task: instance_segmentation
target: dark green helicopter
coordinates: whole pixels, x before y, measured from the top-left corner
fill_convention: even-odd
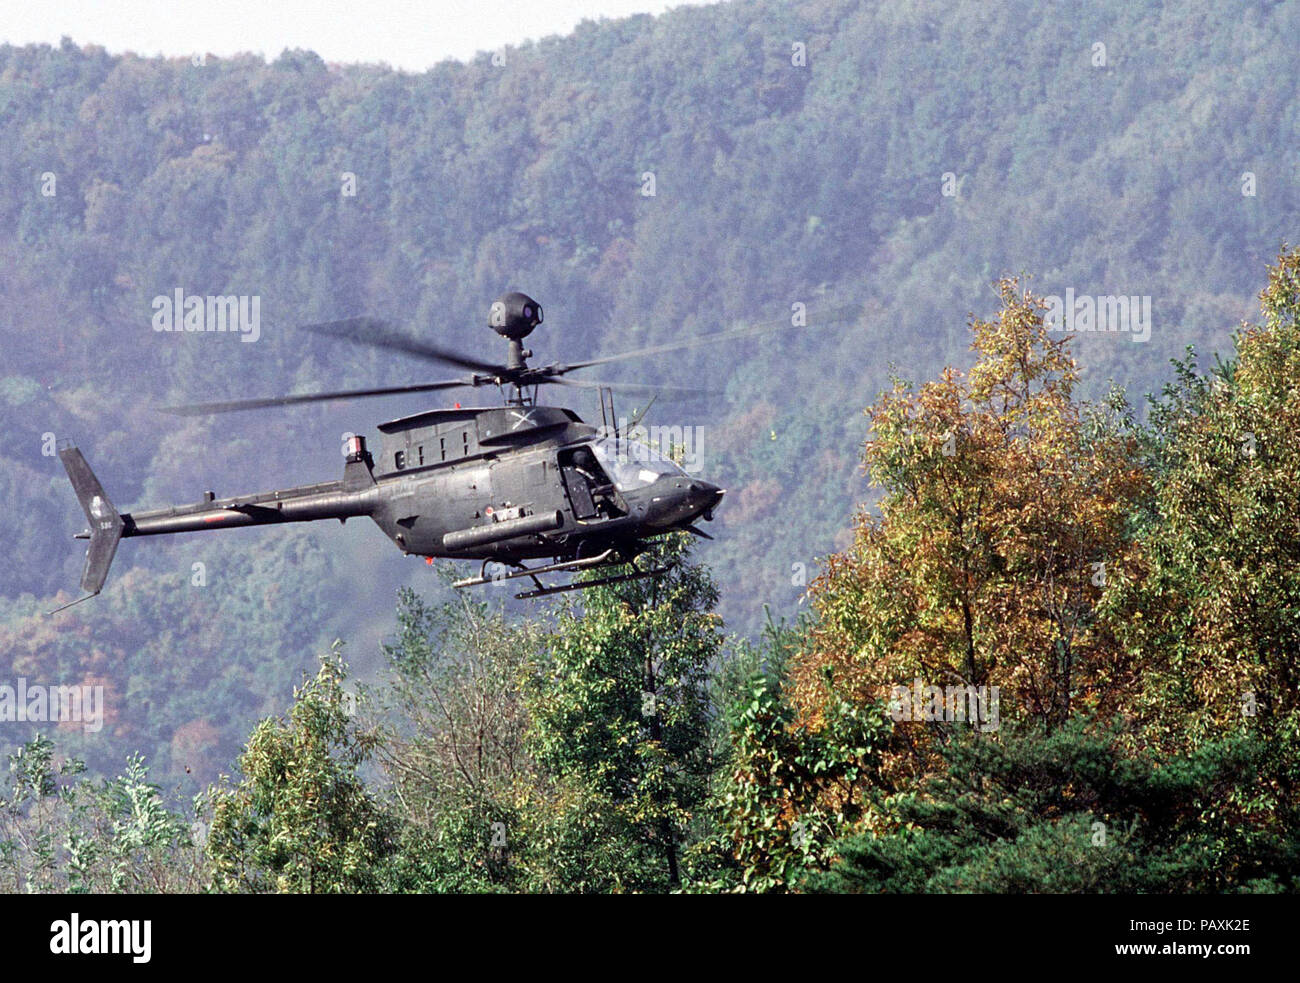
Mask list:
[[[169,413],[199,415],[331,400],[496,385],[506,398],[503,407],[432,410],[379,424],[383,446],[376,461],[362,436],[350,437],[342,479],[219,500],[210,491],[197,503],[119,514],[77,447],[66,443],[58,451],[89,523],[87,559],[81,582],[85,600],[100,593],[121,538],[259,525],[368,516],[408,555],[482,562],[478,575],[455,583],[464,587],[521,577],[531,578],[535,588],[516,595],[521,599],[664,573],[635,564],[653,538],[678,529],[711,539],[694,524],[711,518],[725,491],[688,473],[646,446],[632,444],[613,425],[613,391],[663,391],[672,388],[570,380],[564,377],[576,369],[733,339],[791,324],[791,320],[708,335],[582,362],[531,367],[521,341],[543,322],[542,307],[523,293],[510,292],[493,304],[488,324],[509,343],[505,365],[479,361],[404,335],[388,322],[363,317],[308,326],[319,333],[463,368],[472,374],[458,379],[407,386],[197,404],[168,408]],[[604,426],[587,425],[571,410],[537,404],[537,388],[544,383],[599,390]],[[600,578],[546,587],[537,575],[595,569],[612,571]],[[524,560],[548,560],[529,568]]]

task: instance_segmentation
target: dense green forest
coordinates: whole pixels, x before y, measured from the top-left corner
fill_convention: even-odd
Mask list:
[[[10,519],[0,579],[0,680],[104,686],[103,730],[59,729],[56,746],[107,777],[138,751],[164,786],[191,796],[228,771],[261,718],[283,713],[303,672],[338,639],[357,679],[375,686],[390,678],[394,596],[404,587],[436,611],[451,598],[442,581],[359,522],[125,543],[103,596],[51,619],[44,612],[72,597],[82,564],[81,517],[52,443],[76,439],[121,510],[337,477],[341,436],[431,404],[413,397],[183,421],[156,412],[170,402],[424,381],[425,367],[295,331],[304,323],[364,313],[394,318],[441,344],[497,357],[487,304],[506,289],[523,289],[545,304],[546,322],[529,342],[540,357],[568,360],[789,315],[806,303],[809,324],[739,345],[625,367],[617,378],[718,389],[706,400],[656,402],[647,423],[697,427],[702,473],[730,491],[695,562],[708,564],[720,622],[704,675],[743,653],[773,673],[809,646],[765,625],[792,623],[817,600],[807,588],[860,541],[855,509],[885,500],[863,470],[868,406],[899,379],[932,379],[968,358],[967,318],[1005,310],[999,278],[1027,272],[1035,294],[1151,297],[1151,338],[1099,331],[1070,335],[1077,397],[1101,402],[1115,382],[1133,395],[1134,427],[1174,426],[1139,397],[1162,388],[1184,347],[1227,354],[1300,210],[1300,112],[1292,38],[1300,35],[1300,6],[1099,2],[1088,6],[742,1],[601,23],[415,75],[376,66],[328,65],[307,51],[262,58],[147,59],[72,45],[0,48],[0,495]],[[636,808],[640,829],[701,830],[715,795],[728,699],[707,689],[669,789]],[[259,296],[262,337],[154,332],[153,298],[176,291]],[[562,809],[599,809],[546,783],[598,780],[534,747],[527,758],[552,813],[523,812],[563,838]],[[788,682],[792,719],[822,725],[820,667],[796,659]],[[817,644],[828,668],[848,659],[865,614],[842,626],[821,611],[817,623],[843,641]],[[516,606],[483,614],[564,636],[563,610]],[[1127,543],[1140,511],[1111,503],[1089,534]],[[890,781],[931,777],[948,746],[926,748],[925,767],[894,761]],[[4,746],[16,752],[38,728],[3,723]],[[593,886],[661,884],[624,870]],[[869,822],[847,812],[836,837]],[[573,885],[552,871],[527,885]],[[1208,378],[1204,360],[1175,378]],[[366,758],[366,781],[377,782],[382,762]],[[822,830],[807,849],[830,850]]]
[[[1300,888],[1300,703],[1294,683],[1300,646],[1300,404],[1300,248],[1271,267],[1260,320],[1235,336],[1235,352],[1205,376],[1183,361],[1141,423],[1118,391],[1097,402],[1079,400],[1069,343],[1048,332],[1040,300],[1004,279],[999,313],[972,324],[972,363],[918,387],[899,379],[872,404],[863,460],[881,495],[879,510],[856,515],[853,541],[810,587],[811,608],[796,625],[769,624],[760,643],[727,642],[716,614],[718,589],[681,532],[661,541],[656,558],[671,569],[651,579],[592,587],[553,616],[511,616],[481,600],[431,604],[405,588],[378,682],[358,686],[335,645],[297,690],[290,708],[253,728],[232,777],[222,777],[184,809],[170,808],[138,755],[113,780],[94,780],[43,735],[13,753],[0,811],[0,878],[10,890],[293,892],[1100,892],[1155,893],[1292,892]]]

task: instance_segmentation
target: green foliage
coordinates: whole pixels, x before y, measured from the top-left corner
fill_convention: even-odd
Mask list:
[[[1143,693],[1136,709],[1149,722],[1148,736],[1166,745],[1204,740],[1241,720],[1253,718],[1268,732],[1295,732],[1300,726],[1300,703],[1296,696],[1296,660],[1300,647],[1300,540],[1300,483],[1300,404],[1294,382],[1300,372],[1300,249],[1284,250],[1261,296],[1263,323],[1244,326],[1234,339],[1235,354],[1203,376],[1196,374],[1191,357],[1175,365],[1176,377],[1154,404],[1150,438],[1156,483],[1137,535],[1144,563],[1138,575],[1117,582],[1109,602],[1139,608],[1140,616],[1122,623],[1125,642],[1145,656]]]
[[[942,751],[947,769],[918,788],[894,795],[885,805],[886,829],[847,836],[835,845],[836,863],[826,871],[807,874],[801,886],[813,892],[1004,893],[1216,893],[1247,890],[1296,890],[1300,869],[1300,845],[1294,837],[1295,805],[1272,829],[1258,830],[1248,808],[1238,813],[1223,803],[1241,794],[1259,803],[1267,800],[1269,760],[1280,750],[1294,756],[1295,747],[1279,748],[1253,734],[1233,734],[1187,754],[1159,761],[1121,751],[1117,726],[1096,728],[1080,717],[1051,735],[1040,729],[1008,730],[992,741],[968,733],[952,740]]]
[[[767,892],[785,890],[806,866],[825,863],[830,843],[840,830],[862,820],[870,806],[860,795],[864,784],[877,777],[880,753],[891,727],[881,705],[838,699],[817,730],[798,726],[785,689],[785,668],[792,654],[807,640],[806,628],[777,626],[769,621],[763,661],[725,705],[731,746],[714,784],[709,810],[717,832],[696,847],[692,859],[696,890]]]
[[[131,756],[122,775],[96,781],[87,776],[84,764],[76,758],[58,759],[52,740],[40,734],[8,756],[8,780],[0,806],[0,883],[10,892],[135,893],[194,891],[203,887],[203,860],[192,836],[192,825],[164,803],[159,787],[148,780],[148,770],[141,756]]]
[[[692,838],[711,769],[710,668],[719,657],[721,637],[712,607],[718,597],[705,568],[689,562],[684,536],[664,541],[640,561],[672,568],[649,580],[590,588],[552,623],[538,618],[507,618],[488,603],[461,597],[454,603],[433,607],[408,590],[400,596],[396,639],[385,647],[390,673],[376,700],[384,718],[377,737],[380,761],[389,777],[393,808],[403,827],[391,883],[398,890],[587,892],[665,890],[680,883],[679,857]]]
[[[561,612],[555,632],[530,679],[527,697],[531,721],[527,746],[553,783],[539,830],[546,830],[534,861],[540,866],[534,876],[553,890],[661,890],[679,885],[682,842],[694,811],[704,799],[710,770],[709,670],[719,657],[722,639],[716,614],[717,591],[704,567],[688,561],[688,535],[678,533],[661,541],[639,562],[671,567],[667,573],[638,581],[587,589],[580,603]],[[601,852],[610,865],[602,870],[586,869],[581,858],[571,863],[575,844],[590,844],[602,839],[619,846]]]
[[[162,569],[117,569],[101,597],[49,619],[47,603],[30,597],[12,602],[0,600],[0,618],[9,672],[2,681],[13,686],[17,677],[75,685],[103,685],[104,728],[93,734],[65,728],[59,739],[61,749],[84,760],[95,775],[112,775],[126,749],[143,753],[160,779],[193,795],[229,766],[256,721],[289,701],[298,669],[315,665],[312,653],[329,640],[324,633],[332,615],[323,586],[335,564],[314,531],[298,527],[242,542],[226,556],[209,552],[214,539],[200,537],[163,547]],[[120,551],[126,556],[147,554],[156,544],[127,544]],[[194,584],[193,562],[203,563],[203,586]],[[30,728],[11,723],[25,741]],[[83,551],[78,549],[72,561],[79,568]]]
[[[530,620],[509,621],[485,601],[473,601],[466,594],[443,606],[432,606],[408,589],[399,594],[397,638],[384,646],[389,672],[373,703],[379,712],[377,756],[389,779],[392,807],[402,826],[392,888],[402,890],[469,892],[512,889],[521,877],[518,866],[522,821],[519,816],[537,772],[523,741],[528,719],[522,693],[527,668],[544,639],[544,624]]]
[[[267,719],[255,729],[238,764],[244,777],[236,786],[227,781],[211,791],[211,826],[207,844],[215,889],[223,891],[332,893],[374,890],[384,884],[386,860],[392,852],[393,822],[364,787],[357,770],[372,752],[371,742],[354,729],[349,706],[353,699],[345,690],[346,669],[336,649],[321,659],[318,674],[298,689],[287,721]]]

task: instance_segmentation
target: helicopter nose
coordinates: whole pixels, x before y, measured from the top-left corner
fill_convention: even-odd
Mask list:
[[[645,519],[652,525],[671,527],[702,516],[706,520],[711,520],[713,511],[723,496],[724,490],[706,481],[665,476],[651,490],[656,493],[645,504]]]
[[[693,480],[688,487],[688,500],[708,519],[712,519],[712,510],[718,505],[725,494],[725,490],[705,481]]]

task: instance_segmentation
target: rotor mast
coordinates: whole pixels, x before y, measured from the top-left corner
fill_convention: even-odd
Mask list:
[[[532,351],[524,348],[519,338],[509,338],[506,366],[510,374],[508,382],[513,388],[513,395],[507,397],[507,405],[522,406],[532,405],[535,401],[535,385],[533,397],[526,393],[527,381],[520,381],[526,378],[529,368],[525,360],[533,355]]]
[[[509,405],[523,406],[532,403],[533,399],[524,393],[530,373],[526,360],[534,354],[523,347],[522,340],[544,321],[542,307],[534,300],[521,292],[509,292],[492,304],[489,316],[489,326],[508,341],[506,368],[507,376],[504,381],[513,386],[514,394],[506,400]]]

